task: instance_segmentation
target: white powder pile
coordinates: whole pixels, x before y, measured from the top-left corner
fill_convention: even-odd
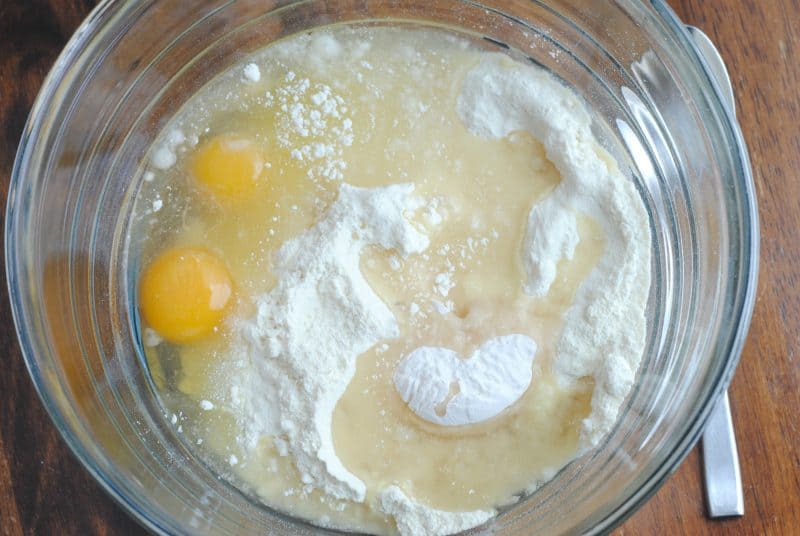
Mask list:
[[[260,69],[257,64],[253,63],[248,63],[244,68],[242,73],[245,80],[252,82],[258,82],[261,78],[261,74]]]
[[[530,385],[532,377],[532,364],[538,345],[530,338],[523,335],[508,335],[491,339],[483,344],[467,359],[461,359],[456,352],[446,348],[432,347],[422,347],[414,350],[405,358],[395,373],[394,382],[401,397],[418,416],[432,423],[445,426],[458,426],[477,423],[492,418],[518,400]]]
[[[382,512],[395,518],[397,527],[402,536],[444,536],[472,528],[482,524],[497,514],[493,511],[448,512],[431,508],[420,504],[408,498],[398,486],[389,486],[379,494],[379,507]]]
[[[564,383],[592,375],[596,381],[591,413],[583,423],[579,445],[581,452],[595,445],[612,427],[624,399],[630,390],[644,349],[646,330],[645,310],[650,284],[650,235],[647,216],[643,204],[632,183],[598,154],[599,148],[591,130],[591,117],[577,97],[543,70],[519,66],[500,54],[487,57],[466,76],[457,105],[458,114],[473,133],[489,138],[500,138],[519,130],[527,131],[543,143],[548,158],[560,172],[562,180],[554,192],[531,209],[522,249],[522,259],[527,276],[525,291],[534,296],[546,296],[556,276],[556,268],[561,259],[571,259],[579,240],[575,213],[585,213],[600,223],[606,236],[606,249],[597,266],[583,283],[566,315],[563,333],[557,344],[553,365]]]
[[[342,184],[338,198],[321,221],[308,231],[283,245],[276,255],[274,269],[278,282],[274,290],[256,299],[257,316],[240,327],[249,343],[241,351],[250,364],[237,378],[235,403],[249,437],[241,439],[251,449],[262,435],[274,436],[279,452],[291,455],[303,482],[336,498],[364,501],[365,484],[346,469],[334,451],[332,435],[332,417],[335,405],[346,389],[355,372],[356,357],[382,340],[399,337],[399,329],[395,317],[366,282],[359,268],[360,251],[369,244],[395,250],[402,256],[424,251],[429,240],[405,219],[404,211],[419,208],[419,202],[412,198],[413,184],[400,184],[381,188],[363,189]]]
[[[151,163],[153,167],[159,170],[164,170],[168,169],[176,163],[177,159],[176,151],[186,140],[184,133],[179,129],[173,129],[167,133],[159,146],[154,151],[151,156]]]

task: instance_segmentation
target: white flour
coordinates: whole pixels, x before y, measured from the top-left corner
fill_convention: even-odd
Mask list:
[[[389,486],[379,494],[379,507],[381,511],[394,517],[399,531],[404,536],[443,536],[469,529],[482,524],[494,516],[497,512],[491,511],[451,512],[443,511],[424,506],[408,498],[398,486]]]
[[[248,81],[252,82],[256,82],[260,81],[261,77],[261,73],[259,68],[257,64],[253,63],[248,63],[244,68],[242,73],[244,78]]]
[[[323,219],[307,232],[283,245],[276,255],[274,270],[279,282],[274,290],[256,300],[258,315],[241,327],[250,343],[242,350],[252,364],[239,375],[234,403],[242,405],[236,413],[247,419],[244,428],[250,435],[243,440],[251,449],[262,435],[273,435],[280,451],[291,455],[303,482],[337,498],[364,501],[366,485],[344,467],[334,451],[331,420],[334,408],[353,376],[357,357],[382,340],[400,336],[395,317],[366,282],[359,268],[360,251],[368,244],[394,250],[403,256],[423,251],[428,246],[428,238],[420,233],[404,218],[404,211],[418,208],[411,195],[413,184],[399,184],[382,188],[362,189],[342,184],[339,197]]]
[[[614,424],[621,404],[631,388],[644,349],[646,326],[645,310],[650,284],[650,236],[647,218],[642,201],[629,181],[600,157],[596,141],[591,131],[591,117],[577,97],[542,70],[520,67],[505,56],[492,54],[467,74],[458,102],[458,113],[469,129],[478,135],[490,138],[500,138],[514,131],[526,130],[543,143],[548,158],[560,172],[562,181],[552,194],[531,208],[522,249],[522,260],[527,276],[525,291],[534,296],[545,296],[555,278],[558,261],[572,257],[579,241],[576,212],[585,213],[599,222],[605,232],[606,249],[598,265],[582,285],[566,315],[563,333],[557,345],[554,361],[555,368],[565,382],[592,375],[596,381],[591,413],[583,423],[579,447],[583,451],[597,444]]]
[[[345,164],[341,157],[344,148],[353,144],[353,131],[351,118],[347,116],[348,109],[342,97],[334,93],[331,87],[325,84],[313,83],[307,78],[298,77],[294,71],[289,71],[285,77],[286,85],[266,93],[265,105],[276,109],[276,118],[281,125],[278,141],[281,146],[290,150],[293,159],[311,163],[308,173],[311,179],[342,180]]]
[[[530,338],[523,335],[508,335],[491,339],[483,344],[467,359],[461,359],[456,352],[446,348],[424,347],[415,349],[401,362],[394,376],[395,385],[402,398],[417,415],[430,422],[445,426],[457,426],[477,423],[494,417],[519,399],[530,385],[532,376],[532,364],[538,345]]]

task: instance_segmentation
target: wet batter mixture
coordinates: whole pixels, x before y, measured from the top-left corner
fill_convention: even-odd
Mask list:
[[[594,137],[586,105],[547,73],[438,30],[344,26],[296,36],[262,50],[217,78],[185,104],[154,145],[137,202],[133,242],[142,251],[138,293],[144,344],[152,376],[172,423],[220,472],[273,507],[322,525],[382,534],[451,534],[486,522],[501,508],[549,479],[570,460],[598,443],[611,427],[633,382],[644,345],[645,311],[650,281],[650,236],[644,206],[631,182]]]

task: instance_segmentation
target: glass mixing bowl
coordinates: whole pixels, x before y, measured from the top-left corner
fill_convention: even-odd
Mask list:
[[[603,532],[623,520],[657,489],[696,442],[711,408],[731,380],[751,314],[756,277],[758,230],[753,188],[745,146],[735,120],[681,22],[661,0],[516,0],[476,2],[453,0],[230,1],[132,0],[103,2],[81,26],[56,63],[33,108],[19,148],[10,191],[6,227],[6,260],[12,305],[24,356],[41,398],[71,449],[106,490],[145,526],[157,533],[218,533],[313,534],[321,530],[267,509],[215,475],[182,440],[163,414],[144,366],[135,307],[136,252],[128,250],[127,232],[147,147],[174,111],[208,80],[249,53],[281,37],[324,25],[347,21],[433,25],[466,35],[489,48],[509,49],[548,69],[583,96],[596,113],[596,131],[636,183],[649,212],[654,237],[648,344],[636,385],[620,415],[617,426],[600,447],[567,466],[548,484],[474,533],[510,534]]]

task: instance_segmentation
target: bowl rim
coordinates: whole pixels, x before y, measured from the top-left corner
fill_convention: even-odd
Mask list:
[[[120,12],[140,3],[136,0],[102,0],[76,29],[46,76],[28,115],[19,143],[10,178],[5,215],[5,270],[13,320],[22,355],[38,396],[59,433],[74,456],[108,495],[144,528],[158,534],[168,534],[170,526],[146,515],[135,501],[109,479],[66,421],[57,401],[47,390],[35,358],[36,351],[26,330],[29,318],[27,307],[18,289],[20,279],[24,278],[22,258],[23,252],[16,241],[21,200],[30,188],[29,164],[31,150],[44,126],[44,111],[50,107],[70,66],[100,30]],[[759,218],[753,176],[746,144],[734,111],[725,103],[724,94],[702,54],[694,43],[686,26],[665,0],[632,0],[652,7],[687,54],[693,68],[712,91],[712,105],[724,120],[724,126],[729,132],[741,182],[743,228],[746,234],[741,243],[743,272],[748,276],[739,287],[741,299],[739,309],[733,316],[735,327],[731,329],[724,362],[714,387],[699,405],[700,410],[672,451],[665,458],[660,466],[646,478],[636,492],[611,510],[590,529],[589,533],[605,532],[624,522],[650,498],[678,468],[699,439],[712,410],[729,386],[739,361],[754,310],[759,268]]]
[[[726,351],[726,358],[718,381],[700,406],[700,411],[672,452],[668,454],[661,465],[635,493],[599,522],[591,532],[598,533],[609,531],[629,518],[655,494],[674,472],[676,472],[702,435],[709,417],[728,389],[738,365],[751,322],[755,305],[759,271],[760,243],[760,225],[754,179],[747,146],[734,109],[728,104],[724,89],[705,57],[690,34],[690,26],[683,22],[665,0],[648,0],[688,53],[694,66],[700,73],[713,94],[713,105],[725,120],[725,125],[730,131],[739,166],[739,175],[742,179],[745,222],[742,227],[748,235],[742,240],[743,264],[747,277],[744,283],[739,310],[734,312],[731,317],[736,323]]]

